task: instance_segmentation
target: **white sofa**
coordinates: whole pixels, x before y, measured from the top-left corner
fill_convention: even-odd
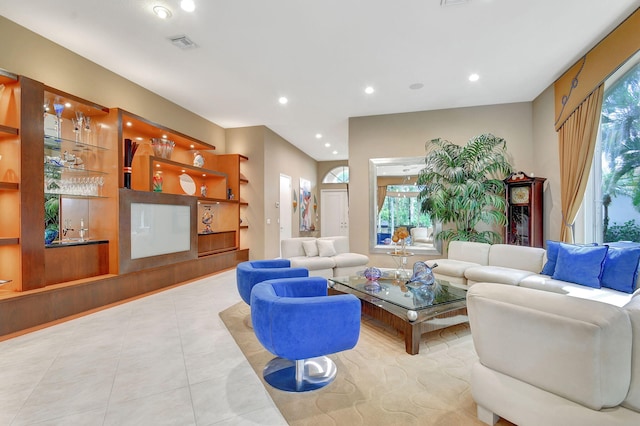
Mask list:
[[[600,301],[618,306],[624,306],[631,298],[632,294],[604,287],[600,288],[593,288],[571,282],[555,279],[550,276],[541,273],[547,260],[546,250],[540,248],[500,244],[489,244],[473,242],[451,241],[448,247],[448,258],[429,260],[428,265],[439,264],[433,271],[436,278],[448,281],[454,285],[467,289],[477,282],[488,282],[513,285],[547,291]]]
[[[473,340],[479,359],[472,367],[471,384],[473,398],[477,402],[478,418],[487,424],[494,425],[500,416],[520,426],[535,425],[592,426],[611,425],[640,425],[640,290],[623,307],[524,287],[490,283],[478,283],[470,287],[467,296],[467,306]]]
[[[298,237],[281,240],[281,257],[291,260],[291,267],[303,267],[309,269],[309,276],[321,276],[327,278],[352,275],[365,269],[369,261],[368,256],[350,252],[348,237],[341,236],[316,238],[310,237]]]

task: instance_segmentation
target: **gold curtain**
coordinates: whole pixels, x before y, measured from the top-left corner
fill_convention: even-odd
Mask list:
[[[377,189],[377,200],[378,214],[379,214],[383,207],[384,201],[386,197],[387,191],[387,187],[386,185],[384,186],[378,186]]]
[[[596,87],[604,81],[617,69],[640,49],[640,8],[637,8],[632,14],[569,69],[554,83],[555,105],[556,119],[554,124],[557,131],[565,121]]]
[[[601,83],[584,101],[563,124],[559,130],[559,148],[561,191],[561,204],[563,225],[561,229],[560,241],[573,242],[574,238],[573,231],[573,224],[583,198],[593,158],[598,129],[603,97],[603,87]]]

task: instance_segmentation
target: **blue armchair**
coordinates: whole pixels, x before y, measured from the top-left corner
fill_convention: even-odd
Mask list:
[[[360,300],[354,295],[343,295],[327,296],[327,280],[321,277],[274,279],[259,283],[253,289],[251,296],[251,315],[255,333],[259,341],[266,349],[277,357],[269,362],[263,372],[264,380],[277,389],[293,392],[300,392],[314,390],[327,385],[334,379],[337,372],[335,364],[326,355],[350,349],[357,344],[360,332],[361,310]]]
[[[250,304],[251,290],[256,284],[269,279],[295,277],[308,277],[309,273],[306,268],[291,268],[289,259],[271,259],[269,260],[262,260],[242,262],[237,265],[236,272],[238,292],[245,303]]]

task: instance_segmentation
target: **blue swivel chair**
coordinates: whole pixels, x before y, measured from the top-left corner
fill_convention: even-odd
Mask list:
[[[238,292],[245,303],[250,304],[251,290],[256,284],[269,279],[296,277],[308,277],[309,273],[306,268],[291,268],[289,259],[271,259],[269,260],[262,260],[242,262],[237,265],[236,272]]]
[[[268,351],[277,356],[267,364],[263,371],[263,376],[266,382],[278,389],[291,392],[303,392],[321,388],[332,382],[336,375],[337,369],[333,361],[327,355],[350,349],[357,344],[360,332],[361,306],[360,300],[354,295],[343,295],[327,296],[327,280],[321,277],[308,277],[267,280],[258,284],[253,288],[251,299],[251,315],[254,331],[259,341]]]

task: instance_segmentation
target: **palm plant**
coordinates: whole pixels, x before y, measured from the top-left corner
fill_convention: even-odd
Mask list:
[[[494,243],[502,241],[502,235],[492,230],[478,230],[477,225],[481,224],[506,226],[504,187],[503,179],[512,172],[512,168],[506,156],[506,140],[491,134],[484,134],[473,138],[463,147],[439,138],[426,143],[425,167],[420,173],[417,183],[421,188],[419,198],[422,211],[429,214],[432,218],[445,224],[452,223],[455,227],[446,229],[437,234],[436,238],[447,241],[456,240]]]
[[[602,179],[602,201],[604,209],[603,232],[606,241],[609,223],[608,209],[614,198],[621,195],[630,197],[635,209],[640,212],[640,65],[636,65],[606,91],[603,102],[600,132],[602,151],[603,174]]]

